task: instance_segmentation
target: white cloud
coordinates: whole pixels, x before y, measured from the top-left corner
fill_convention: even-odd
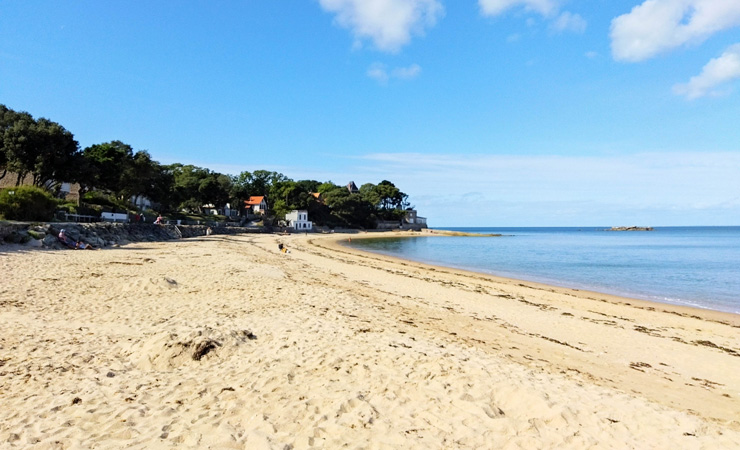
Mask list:
[[[412,34],[422,35],[425,29],[433,27],[444,12],[443,7],[439,0],[318,0],[323,10],[336,14],[336,23],[343,27],[351,30],[356,40],[356,45],[367,39],[372,41],[377,49],[383,51],[396,52],[410,41]]]
[[[377,62],[370,66],[367,72],[367,76],[377,81],[382,84],[385,84],[392,78],[404,80],[410,80],[419,76],[422,69],[418,64],[412,64],[407,67],[399,67],[389,70],[385,64]]]
[[[568,12],[564,12],[557,17],[552,24],[553,29],[560,32],[569,31],[577,33],[581,33],[585,32],[587,25],[586,21],[579,15]]]
[[[506,39],[506,42],[510,43],[514,43],[520,41],[521,39],[521,34],[515,33],[514,34],[510,34]]]
[[[410,200],[434,226],[454,224],[481,225],[499,224],[538,225],[608,225],[624,221],[660,225],[736,224],[740,208],[736,177],[740,169],[740,154],[733,152],[671,152],[602,156],[500,155],[477,155],[398,153],[371,154],[364,156],[356,166],[346,168],[345,173],[352,172],[354,178],[369,181],[389,179],[411,196]],[[455,217],[460,223],[452,223],[448,212],[439,208],[440,204],[471,204],[471,217]]]
[[[740,42],[728,48],[720,57],[712,59],[705,65],[700,74],[691,78],[688,83],[675,85],[673,89],[676,94],[685,96],[689,99],[694,99],[710,95],[718,95],[720,92],[716,89],[720,86],[740,77]]]
[[[386,83],[388,81],[389,77],[386,66],[381,63],[373,63],[370,67],[367,72],[368,77],[374,79],[382,84]]]
[[[721,152],[694,151],[591,156],[517,155],[474,155],[407,153],[374,153],[358,157],[333,155],[342,164],[329,168],[325,164],[286,166],[271,166],[267,160],[252,162],[252,166],[220,166],[197,161],[180,161],[224,173],[233,174],[268,167],[296,179],[330,180],[341,185],[352,179],[359,185],[388,179],[406,193],[421,215],[429,219],[430,226],[531,226],[692,225],[737,225],[740,214],[740,194],[737,187],[737,175],[740,171],[740,153],[735,151]],[[443,205],[458,205],[453,214]]]
[[[413,79],[419,76],[421,72],[421,67],[417,64],[413,64],[407,67],[397,68],[393,70],[392,74],[395,78],[404,79]]]
[[[479,5],[483,14],[483,15],[494,16],[501,14],[507,10],[520,6],[524,7],[528,11],[532,11],[540,14],[544,16],[549,16],[555,12],[558,8],[558,2],[554,0],[479,0]]]
[[[699,43],[717,32],[740,25],[740,2],[736,0],[648,0],[635,7],[628,13],[613,19],[611,27],[612,51],[615,60],[634,62],[648,59],[658,54],[686,44]]]
[[[479,5],[482,15],[487,16],[497,16],[511,9],[522,7],[525,11],[538,14],[546,18],[551,20],[550,28],[557,32],[572,32],[581,33],[585,31],[587,24],[586,20],[578,14],[571,13],[566,11],[558,14],[559,8],[559,0],[478,0]],[[527,18],[527,22],[528,26],[532,26],[533,22],[531,18]]]

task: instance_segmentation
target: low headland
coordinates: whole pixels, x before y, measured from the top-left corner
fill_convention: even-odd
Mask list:
[[[616,226],[610,228],[609,231],[654,231],[653,227],[635,226]]]
[[[365,448],[739,448],[740,438],[740,316],[652,303],[433,266],[363,252],[340,245],[346,234],[215,234],[165,242],[149,241],[107,246],[107,251],[4,251],[0,245],[0,344],[3,350],[0,360],[0,442],[12,448]]]

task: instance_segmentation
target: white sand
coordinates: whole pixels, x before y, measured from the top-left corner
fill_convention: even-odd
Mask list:
[[[438,268],[340,249],[325,236],[246,235],[238,237],[214,236],[163,243],[142,243],[104,251],[22,251],[0,246],[0,448],[389,448],[637,448],[740,448],[740,317],[673,307]],[[277,242],[287,243],[290,254],[278,253]]]

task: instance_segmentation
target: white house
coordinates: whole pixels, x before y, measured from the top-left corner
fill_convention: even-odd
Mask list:
[[[206,214],[215,215],[223,215],[227,217],[234,217],[238,216],[238,211],[234,209],[231,209],[230,203],[226,203],[223,209],[217,209],[214,204],[209,204],[203,205],[203,209]]]
[[[264,214],[268,207],[267,203],[264,196],[250,196],[248,200],[245,201],[245,207],[252,210],[252,214]]]
[[[152,203],[150,199],[142,195],[137,195],[139,196],[133,196],[131,197],[131,201],[135,206],[143,211],[152,208]]]
[[[308,215],[306,210],[294,210],[286,214],[285,219],[289,227],[291,227],[296,231],[312,231],[312,222],[308,220]]]

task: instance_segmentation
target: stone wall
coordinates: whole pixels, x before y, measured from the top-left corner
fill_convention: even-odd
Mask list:
[[[57,239],[58,234],[61,229],[65,229],[67,235],[72,239],[90,244],[97,248],[102,248],[136,242],[142,242],[163,241],[200,236],[205,236],[208,227],[204,225],[169,225],[114,223],[53,223],[35,224],[16,222],[0,222],[0,245],[7,244],[21,244],[29,247],[46,248],[65,248]],[[264,230],[257,228],[233,227],[212,227],[212,234],[227,234],[260,233]]]

